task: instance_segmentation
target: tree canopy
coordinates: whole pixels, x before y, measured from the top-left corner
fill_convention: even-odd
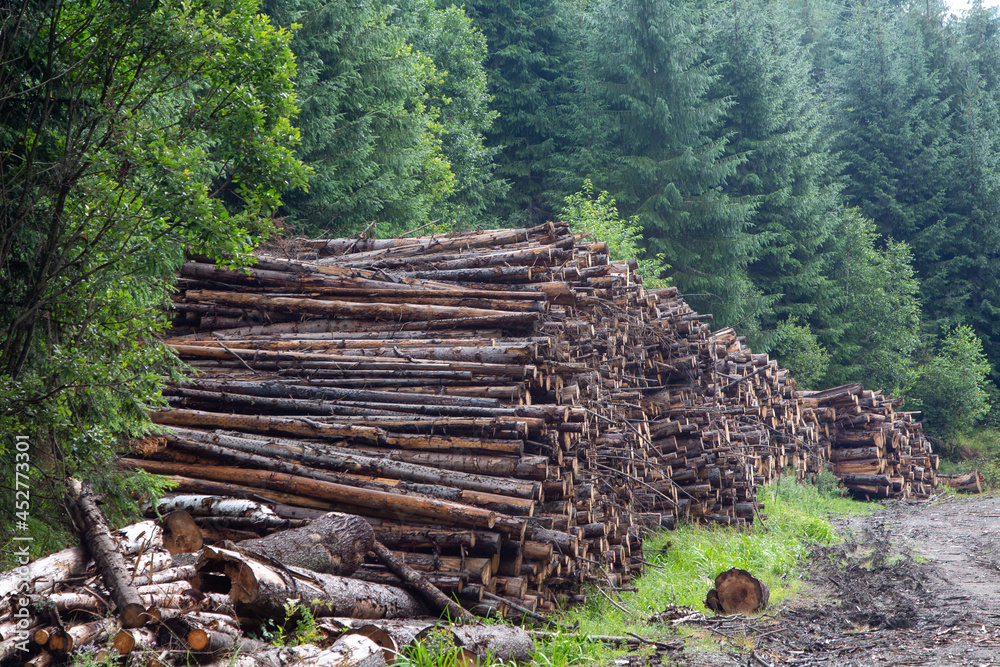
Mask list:
[[[36,447],[35,465],[96,479],[106,493],[123,494],[143,477],[113,483],[115,466],[107,461],[121,437],[144,435],[147,423],[143,410],[158,400],[162,374],[169,371],[172,358],[157,341],[175,272],[186,248],[237,265],[273,227],[271,216],[284,189],[305,184],[308,171],[293,154],[297,141],[290,36],[258,13],[255,0],[125,3],[99,0],[90,3],[28,1],[2,15],[0,50],[5,66],[0,72],[0,423],[5,432],[28,436]],[[6,475],[14,457],[0,456]]]

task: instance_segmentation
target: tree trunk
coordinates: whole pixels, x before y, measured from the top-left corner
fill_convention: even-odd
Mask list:
[[[305,665],[312,667],[385,667],[382,650],[376,643],[361,635],[353,634],[342,638],[325,650],[310,644],[293,647],[272,647],[253,652],[253,659],[258,667],[297,667]]]
[[[397,557],[387,548],[379,542],[375,541],[373,547],[374,552],[382,563],[405,583],[407,587],[417,593],[438,613],[446,613],[451,620],[459,619],[469,623],[475,619],[458,604],[451,600],[417,571],[405,564],[403,560]]]
[[[406,618],[424,615],[427,610],[417,599],[402,589],[289,567],[279,567],[233,551],[206,546],[197,565],[200,580],[207,585],[221,573],[230,587],[229,594],[233,601],[245,610],[274,618],[284,618],[287,600],[298,600],[305,605],[317,616],[349,616],[357,618]]]
[[[534,643],[530,634],[521,627],[500,625],[469,625],[467,626],[452,626],[450,629],[457,646],[467,649],[482,659],[487,659],[491,662],[499,662],[506,663],[510,661],[529,662],[534,651]]]
[[[283,473],[219,466],[205,466],[122,458],[121,465],[140,468],[156,474],[179,475],[204,478],[226,482],[233,482],[321,499],[377,511],[384,510],[397,513],[399,517],[414,516],[445,520],[453,524],[489,529],[494,527],[507,534],[522,534],[526,521],[513,517],[498,517],[496,513],[488,510],[448,501],[414,496],[408,496],[332,483]]]
[[[112,538],[105,519],[89,486],[75,479],[70,479],[69,484],[70,496],[74,503],[74,510],[78,531],[96,563],[102,579],[114,602],[119,619],[123,628],[132,628],[139,627],[155,617],[155,609],[147,609],[143,603],[126,567],[123,555],[119,550],[117,541]]]
[[[375,545],[375,536],[370,524],[360,517],[332,512],[310,522],[302,528],[281,531],[263,538],[247,540],[237,543],[241,549],[275,559],[285,564],[323,573],[339,575],[351,575],[363,562],[365,553]]]

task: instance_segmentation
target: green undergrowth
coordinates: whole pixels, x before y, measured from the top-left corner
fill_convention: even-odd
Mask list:
[[[953,474],[978,470],[984,475],[987,487],[994,492],[1000,491],[1000,429],[993,427],[981,427],[966,433],[957,434],[945,442],[935,442],[936,450],[942,455],[938,472],[942,474]]]
[[[682,525],[677,530],[659,532],[645,539],[644,556],[648,563],[645,574],[628,584],[634,591],[591,588],[587,604],[568,611],[556,619],[561,626],[576,628],[536,639],[536,651],[531,662],[540,667],[567,667],[590,664],[607,665],[626,651],[589,639],[595,635],[625,636],[630,633],[663,641],[671,641],[669,627],[649,620],[671,604],[693,607],[696,611],[707,612],[703,601],[717,573],[735,567],[746,569],[763,580],[771,590],[769,610],[796,593],[804,563],[812,546],[833,544],[840,540],[829,520],[833,517],[871,512],[874,506],[842,497],[831,474],[821,475],[815,484],[801,484],[789,475],[758,490],[758,499],[764,503],[765,520],[744,531],[729,527]],[[419,644],[403,658],[403,667],[460,667],[453,652]],[[690,636],[685,644],[688,651],[719,650],[710,637]]]
[[[630,584],[636,591],[588,591],[588,604],[568,612],[560,621],[565,624],[577,623],[582,633],[593,635],[621,635],[632,633],[648,637],[665,635],[665,626],[647,622],[649,618],[671,604],[691,607],[705,613],[704,599],[719,572],[735,567],[749,571],[766,583],[771,590],[770,603],[772,608],[795,593],[799,586],[802,565],[813,545],[827,545],[840,541],[829,519],[835,516],[871,512],[872,506],[839,496],[832,476],[823,475],[816,485],[800,483],[788,476],[758,491],[758,497],[764,504],[765,521],[743,531],[732,527],[684,525],[673,531],[663,531],[647,538],[644,545],[646,572]]]

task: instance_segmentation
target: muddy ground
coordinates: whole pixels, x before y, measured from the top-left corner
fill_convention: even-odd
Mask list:
[[[668,651],[667,663],[688,666],[772,665],[868,667],[911,666],[967,666],[1000,667],[1000,497],[949,497],[922,504],[890,504],[869,515],[836,521],[844,543],[815,551],[810,561],[807,587],[798,595],[756,619],[705,620],[700,626],[720,643],[721,652],[708,653],[689,646],[680,652]]]

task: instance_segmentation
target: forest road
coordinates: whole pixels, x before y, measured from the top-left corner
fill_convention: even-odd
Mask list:
[[[896,503],[880,507],[870,515],[836,519],[835,524],[845,541],[835,546],[816,549],[810,560],[807,585],[795,598],[786,601],[759,618],[727,623],[722,653],[709,654],[688,649],[673,656],[674,663],[687,666],[716,665],[860,667],[1000,667],[1000,497],[951,497],[920,504]]]

